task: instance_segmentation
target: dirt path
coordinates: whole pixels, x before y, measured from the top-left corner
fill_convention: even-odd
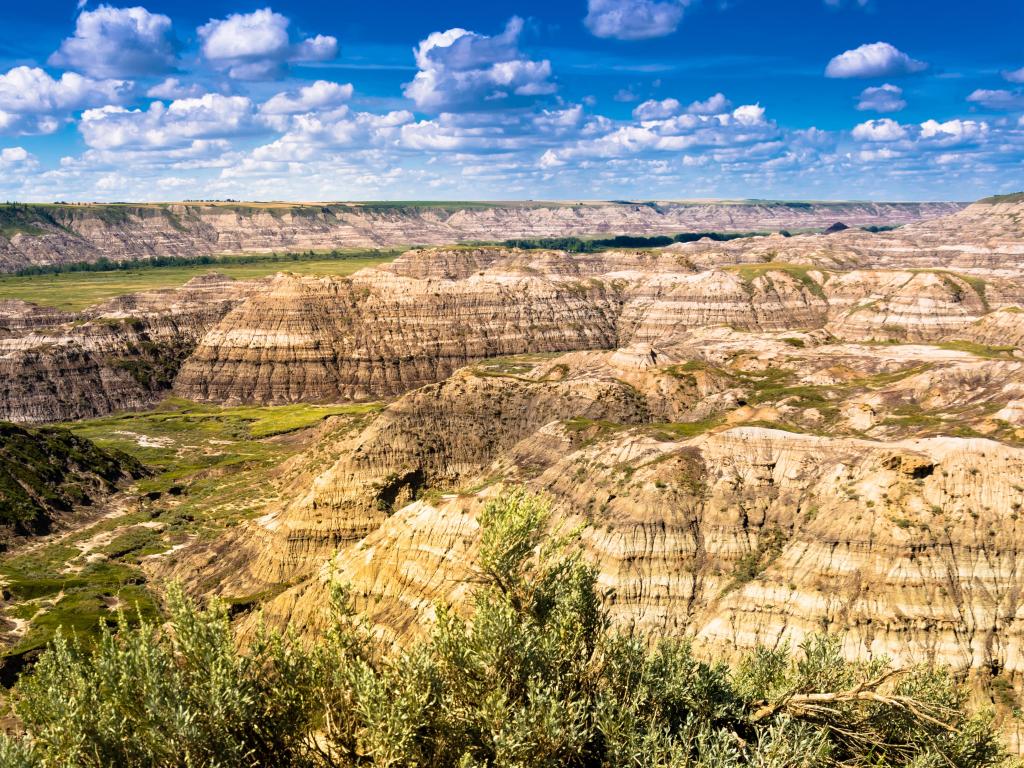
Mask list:
[[[30,554],[43,548],[63,542],[77,535],[102,522],[126,516],[139,509],[139,496],[130,489],[113,494],[101,505],[102,513],[96,516],[90,516],[79,521],[73,521],[68,528],[35,539],[22,545],[16,545],[7,551],[4,555],[19,555]]]

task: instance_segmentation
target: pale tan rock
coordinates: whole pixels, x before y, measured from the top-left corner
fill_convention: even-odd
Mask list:
[[[210,254],[426,244],[603,234],[657,235],[696,231],[774,230],[784,228],[824,227],[839,219],[852,225],[904,223],[951,213],[963,207],[954,203],[892,204],[837,203],[794,206],[768,203],[660,203],[656,205],[601,203],[518,203],[464,208],[359,204],[220,204],[184,203],[161,205],[94,205],[50,206],[32,223],[32,231],[0,237],[0,272],[31,266],[95,261],[102,258],[118,261],[156,256],[192,256]]]
[[[0,307],[0,420],[30,423],[87,418],[115,411],[147,407],[166,396],[179,367],[209,329],[258,284],[212,275],[195,279],[177,289],[141,293],[114,299],[74,315],[11,301]]]

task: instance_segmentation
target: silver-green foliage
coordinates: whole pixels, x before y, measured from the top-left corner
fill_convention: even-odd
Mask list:
[[[264,634],[243,652],[236,650],[226,609],[216,602],[202,611],[172,591],[167,629],[148,625],[105,632],[98,646],[86,653],[59,639],[19,685],[16,707],[28,740],[0,740],[0,766],[287,766],[324,768],[366,766],[545,768],[549,767],[813,768],[838,765],[979,768],[1005,761],[990,718],[966,713],[964,693],[945,670],[920,666],[897,675],[884,661],[845,662],[836,638],[813,637],[797,651],[757,649],[734,669],[698,660],[684,641],[664,640],[651,647],[644,639],[611,631],[593,568],[583,560],[574,534],[550,533],[547,504],[519,489],[488,505],[483,513],[478,577],[469,618],[441,606],[431,638],[404,651],[389,650],[373,639],[338,590],[333,628],[309,648],[289,635]]]

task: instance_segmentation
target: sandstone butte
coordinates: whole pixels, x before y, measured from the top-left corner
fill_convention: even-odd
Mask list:
[[[347,278],[276,277],[247,283],[207,277],[178,290],[128,296],[71,318],[28,305],[7,305],[0,315],[0,418],[32,422],[145,406],[168,392],[212,403],[281,403],[389,399],[389,405],[355,430],[327,421],[308,450],[281,468],[279,500],[219,539],[194,543],[147,565],[153,576],[262,607],[264,618],[314,631],[322,624],[330,581],[344,582],[382,635],[403,643],[427,630],[437,601],[461,602],[472,574],[480,508],[507,483],[521,483],[553,499],[557,526],[579,526],[618,627],[689,636],[705,653],[727,657],[756,643],[798,642],[807,632],[841,632],[849,656],[886,654],[904,664],[927,659],[949,664],[983,685],[995,677],[1024,683],[1024,562],[1017,561],[1024,521],[1024,203],[983,203],[876,235],[854,227],[828,235],[769,236],[721,243],[707,240],[659,249],[585,254],[470,246],[419,249]],[[255,610],[239,619],[244,634],[255,626]]]

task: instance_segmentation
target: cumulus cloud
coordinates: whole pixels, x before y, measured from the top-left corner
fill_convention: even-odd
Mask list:
[[[758,104],[753,105],[746,105],[736,108],[732,114],[734,119],[741,125],[750,126],[760,125],[764,124],[764,120],[765,110]]]
[[[731,161],[758,155],[775,156],[780,150],[778,127],[765,119],[765,111],[759,104],[741,106],[732,111],[713,115],[679,114],[659,119],[648,119],[638,123],[615,124],[607,122],[600,124],[593,137],[582,138],[567,145],[545,150],[538,160],[538,167],[550,169],[594,158],[618,158],[646,154],[708,152],[721,161]],[[693,161],[698,155],[688,156]]]
[[[296,92],[282,92],[275,95],[262,105],[260,111],[265,115],[288,115],[314,111],[338,106],[351,98],[354,87],[350,84],[342,84],[322,80],[318,80],[312,84],[301,88]]]
[[[95,149],[162,149],[189,146],[194,140],[220,138],[255,133],[262,129],[255,119],[255,111],[250,98],[209,93],[201,97],[176,100],[167,105],[159,101],[153,102],[147,110],[129,110],[122,107],[110,106],[85,111],[78,126],[86,144]]]
[[[552,133],[561,134],[576,128],[581,124],[583,117],[583,106],[575,105],[565,109],[557,110],[543,110],[531,120],[534,127],[545,133]]]
[[[255,149],[241,162],[225,173],[230,176],[256,176],[282,173],[287,170],[282,164],[307,163],[324,157],[326,152],[334,149],[361,150],[395,144],[399,139],[401,127],[414,121],[413,114],[405,110],[393,111],[379,115],[365,112],[353,113],[345,105],[333,110],[298,114],[289,117],[287,132],[273,141]]]
[[[908,134],[906,128],[888,117],[877,120],[870,120],[855,126],[852,132],[853,137],[859,141],[876,142],[892,142],[906,138]]]
[[[720,92],[702,101],[694,101],[688,106],[686,111],[690,114],[719,114],[728,111],[732,106],[731,102]]]
[[[632,113],[634,118],[641,121],[646,120],[662,119],[682,113],[682,106],[680,102],[673,98],[668,98],[660,101],[656,100],[649,100],[644,102],[635,108]]]
[[[978,89],[974,91],[967,97],[967,101],[978,104],[986,108],[996,110],[1007,110],[1011,111],[1024,110],[1024,92],[1001,89],[995,90]]]
[[[955,119],[939,123],[935,120],[929,120],[920,124],[920,138],[945,147],[984,139],[989,133],[990,128],[987,122]]]
[[[693,0],[588,0],[588,12],[583,22],[591,33],[600,38],[613,38],[621,40],[642,40],[666,36],[675,32],[682,20],[686,8]]]
[[[404,94],[422,110],[433,111],[478,105],[481,101],[503,99],[513,96],[527,97],[551,94],[557,87],[551,80],[551,63],[547,60],[531,60],[519,50],[518,43],[524,21],[518,17],[512,17],[501,34],[492,37],[457,28],[431,34],[417,46],[414,52],[418,71],[413,80],[404,86]]]
[[[171,19],[165,15],[151,13],[143,7],[119,8],[103,5],[95,10],[82,12],[77,18],[74,36],[65,39],[48,61],[51,65],[74,69],[99,78],[130,78],[161,74],[172,70],[175,65],[177,44],[172,31]]]
[[[203,57],[214,67],[225,72],[232,78],[243,80],[258,80],[279,79],[286,74],[289,63],[305,63],[325,61],[335,58],[339,49],[335,37],[319,35],[293,43],[288,30],[290,19],[267,8],[247,14],[233,14],[224,19],[215,19],[198,28]]]
[[[906,75],[921,72],[929,66],[924,62],[916,60],[886,42],[877,42],[870,44],[866,44],[838,55],[829,62],[825,72],[826,76],[832,78],[858,78]]]
[[[70,71],[56,80],[40,68],[19,66],[0,76],[0,133],[53,133],[71,112],[97,104],[120,103],[131,94],[132,83],[120,80],[96,80]]]
[[[945,148],[984,141],[989,137],[991,128],[987,122],[981,121],[954,119],[942,122],[932,119],[916,125],[903,125],[888,118],[866,121],[855,127],[852,132],[853,138],[861,142],[872,143],[895,144],[905,151],[918,150],[924,151],[939,148]]]
[[[1008,81],[1014,83],[1024,83],[1024,67],[1017,70],[1003,72],[1003,77]]]
[[[903,110],[907,104],[903,97],[902,89],[889,83],[876,87],[868,87],[862,91],[856,108],[861,111],[890,112],[897,112]]]
[[[199,96],[203,94],[203,89],[197,84],[193,83],[187,85],[177,78],[170,77],[155,85],[149,88],[146,92],[147,97],[159,99],[170,100]]]
[[[35,166],[36,162],[34,156],[22,147],[17,146],[0,149],[0,170],[9,171],[24,169]]]

